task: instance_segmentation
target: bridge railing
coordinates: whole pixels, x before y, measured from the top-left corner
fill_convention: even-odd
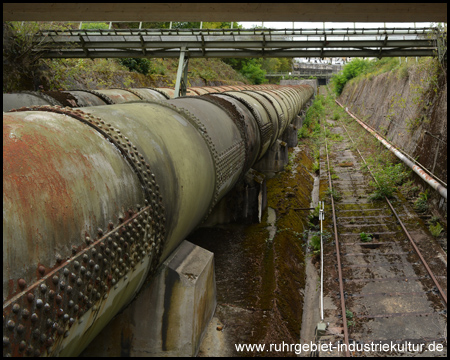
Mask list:
[[[264,76],[269,77],[311,77],[311,76],[323,78],[324,77],[328,78],[329,77],[330,77],[337,72],[303,72],[305,73],[299,72],[275,72],[273,73],[268,73]]]

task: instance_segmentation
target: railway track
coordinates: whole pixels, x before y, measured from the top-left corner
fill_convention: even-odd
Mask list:
[[[430,344],[440,344],[444,349],[436,354],[446,355],[447,298],[447,256],[437,244],[407,202],[396,196],[390,200],[369,200],[371,176],[360,168],[365,162],[344,123],[327,119],[330,134],[339,134],[342,140],[334,143],[328,139],[323,147],[321,169],[333,169],[333,177],[331,171],[321,171],[321,182],[327,182],[331,194],[324,229],[332,234],[331,240],[324,245],[325,299],[325,322],[329,323],[326,334],[320,342],[346,344],[339,355],[370,356],[399,354],[402,348],[413,354],[429,349]],[[381,344],[368,351],[364,344]],[[397,346],[381,348],[382,344],[397,344]],[[400,347],[401,343],[408,347]]]

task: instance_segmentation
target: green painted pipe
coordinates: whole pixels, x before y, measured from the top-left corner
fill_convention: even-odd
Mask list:
[[[273,136],[275,114],[270,115],[258,101],[267,102],[270,97],[286,98],[286,92],[275,89],[258,91],[258,99],[242,92],[235,91],[201,97],[187,97],[161,101],[139,101],[77,109],[54,107],[23,108],[3,115],[3,183],[4,187],[3,248],[3,335],[3,356],[36,355],[78,355],[110,320],[134,298],[145,281],[154,274],[158,266],[198,224],[208,216],[214,206],[266,151]],[[313,90],[304,91],[294,88],[307,101]],[[289,124],[296,114],[292,112],[285,120]]]

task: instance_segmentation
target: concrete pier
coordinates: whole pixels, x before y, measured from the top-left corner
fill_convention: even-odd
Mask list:
[[[285,141],[277,140],[269,149],[266,153],[264,157],[255,164],[253,168],[263,173],[278,172],[283,170],[285,166],[288,162],[288,145]]]
[[[135,300],[121,313],[114,318],[111,322],[91,343],[81,355],[85,357],[90,356],[148,356],[161,357],[196,356],[207,326],[214,313],[216,305],[216,293],[213,254],[206,250],[187,241],[183,241],[179,246],[160,267],[157,274],[150,283],[145,286]]]
[[[261,215],[267,205],[267,192],[266,177],[252,168],[246,174],[243,180],[238,183],[228,194],[217,203],[212,212],[204,222],[198,227],[212,227],[217,225],[226,224],[234,222],[248,223],[250,224],[260,222]]]

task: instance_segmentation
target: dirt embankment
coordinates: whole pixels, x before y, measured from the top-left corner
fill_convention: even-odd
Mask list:
[[[418,63],[396,72],[387,72],[377,75],[369,75],[358,81],[352,81],[346,84],[339,100],[352,111],[355,115],[375,128],[397,147],[403,150],[442,180],[447,183],[447,88],[446,75],[436,75],[436,65],[429,60],[420,60]],[[436,196],[434,200],[435,205],[440,208],[446,208],[446,204]],[[423,182],[421,187],[425,188]]]

